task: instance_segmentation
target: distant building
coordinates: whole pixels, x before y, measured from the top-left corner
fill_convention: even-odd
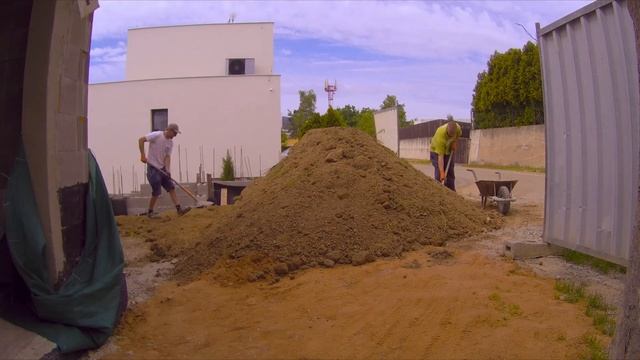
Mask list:
[[[139,137],[153,130],[162,130],[170,123],[178,123],[182,133],[175,138],[171,167],[173,177],[181,181],[194,181],[201,165],[206,173],[221,174],[222,158],[228,150],[233,158],[237,176],[258,176],[278,162],[280,150],[281,115],[280,110],[280,76],[273,73],[273,23],[229,23],[219,24],[156,27],[129,30],[125,81],[89,85],[88,97],[88,121],[89,147],[94,151],[104,175],[109,192],[114,192],[121,186],[127,193],[144,179],[144,166],[139,160],[137,141]]]
[[[293,130],[292,116],[282,116],[282,131],[286,132],[290,136]]]
[[[399,140],[399,149],[400,157],[411,159],[429,159],[431,139],[436,132],[437,128],[447,123],[447,119],[436,119],[423,122],[403,128],[400,128],[398,136]],[[471,123],[455,120],[461,126],[462,132],[461,138],[458,141],[458,148],[454,156],[455,163],[467,163],[469,158],[469,152],[471,128]]]
[[[437,119],[433,120],[426,121],[413,125],[399,129],[399,136],[400,140],[406,139],[419,138],[429,138],[433,136],[438,127],[442,126],[443,124],[447,123],[447,119]],[[471,123],[460,121],[455,121],[460,125],[462,129],[462,138],[470,138]]]

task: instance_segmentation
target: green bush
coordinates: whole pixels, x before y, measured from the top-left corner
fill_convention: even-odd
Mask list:
[[[223,166],[221,180],[227,181],[231,181],[235,180],[235,176],[234,167],[233,161],[228,150],[227,149],[226,156],[223,158],[222,163],[223,161]]]

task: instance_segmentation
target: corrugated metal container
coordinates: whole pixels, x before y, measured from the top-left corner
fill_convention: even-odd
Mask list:
[[[627,9],[626,1],[603,0],[595,2],[543,28],[538,31],[543,76],[546,132],[546,181],[544,237],[545,241],[625,265],[629,255],[629,245],[632,238],[636,207],[636,195],[638,190],[639,118],[638,72],[633,24]]]

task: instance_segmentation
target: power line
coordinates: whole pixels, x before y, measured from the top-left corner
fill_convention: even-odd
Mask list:
[[[515,23],[515,24],[520,26],[534,42],[537,42],[537,39],[533,36],[531,34],[526,28],[525,26],[519,23]]]

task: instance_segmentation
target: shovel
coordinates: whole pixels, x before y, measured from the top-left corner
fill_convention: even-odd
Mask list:
[[[449,157],[445,171],[445,182],[446,180],[450,166],[451,162],[453,157],[454,151],[452,150]]]
[[[201,208],[209,205],[211,203],[201,201],[189,190],[183,186],[174,179],[165,171],[149,163],[146,163],[151,167],[152,167],[157,170],[165,176],[167,177],[190,197],[196,202],[196,206],[197,208]]]

